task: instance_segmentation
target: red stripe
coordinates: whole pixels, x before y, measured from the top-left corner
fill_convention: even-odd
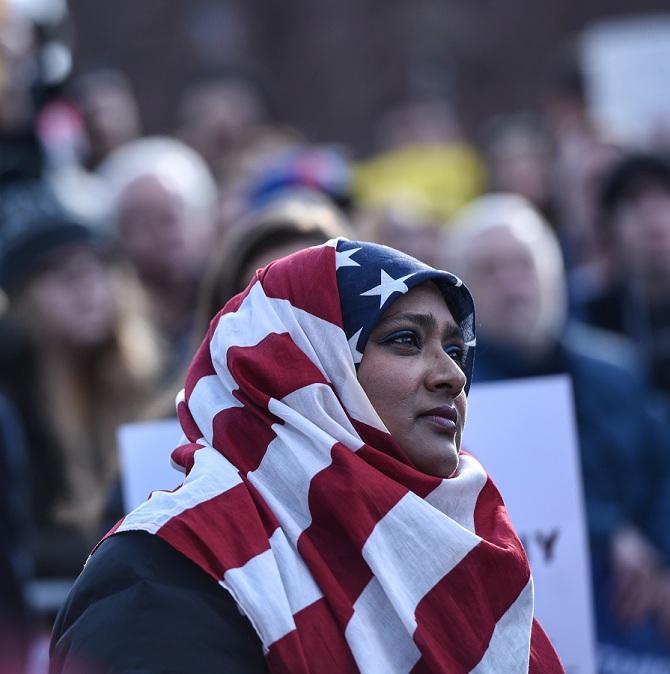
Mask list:
[[[378,521],[408,492],[366,463],[360,456],[338,443],[331,449],[332,464],[312,478],[308,499],[312,522],[299,538],[298,549],[344,629],[353,612],[353,604],[373,575],[361,555],[362,548]]]
[[[496,624],[517,598],[529,580],[530,571],[519,556],[487,542],[481,542],[419,602],[416,612],[417,629],[413,637],[423,656],[412,671],[413,674],[432,672],[447,672],[457,674],[468,672],[480,661],[487,649]]]
[[[238,397],[243,404],[267,407],[270,398],[280,400],[297,389],[315,383],[327,383],[320,371],[293,341],[288,333],[274,333],[267,336],[254,346],[229,348],[227,355],[227,366],[239,387]]]
[[[266,452],[268,445],[276,436],[270,425],[276,423],[284,423],[263,407],[249,405],[241,408],[230,408],[222,411],[215,416],[213,422],[213,446],[219,450],[234,466],[244,474],[258,468]]]
[[[185,396],[187,401],[199,379],[205,376],[217,375],[211,359],[210,345],[212,337],[218,325],[220,318],[225,314],[237,311],[242,302],[249,293],[251,287],[256,280],[255,278],[244,291],[235,296],[225,304],[224,308],[212,319],[204,339],[198,348],[192,360],[186,377],[185,388]]]
[[[293,631],[273,643],[270,647],[266,657],[266,661],[270,674],[311,674],[302,645],[297,630]]]
[[[173,547],[189,558],[216,580],[220,580],[228,569],[240,567],[257,555],[269,549],[268,535],[260,522],[252,500],[245,485],[239,484],[230,489],[179,514],[171,519],[155,533],[162,538]]]
[[[267,657],[267,661],[270,671],[274,674],[314,673],[323,674],[357,674],[359,671],[342,631],[333,616],[325,600],[321,599],[295,614],[296,631],[292,632],[271,645]]]
[[[518,556],[523,557],[527,566],[526,554],[521,542],[515,533],[509,518],[501,495],[489,476],[478,496],[474,514],[474,521],[475,531],[482,539],[506,546]]]
[[[284,422],[267,410],[271,398],[279,400],[298,389],[316,383],[327,384],[320,371],[295,344],[287,333],[269,335],[255,345],[248,347],[231,347],[227,354],[227,365],[231,374],[240,387],[233,393],[243,406],[220,411],[213,419],[213,444],[243,473],[257,469],[266,453],[268,445],[277,436],[272,429],[273,424]]]
[[[268,297],[283,299],[289,299],[292,305],[322,319],[339,326],[343,326],[335,266],[335,249],[329,245],[300,251],[272,263],[261,272],[260,277],[265,292]]]
[[[194,442],[182,445],[181,445],[171,452],[171,458],[174,463],[183,468],[186,475],[188,475],[193,467],[195,460],[195,453],[203,446]]]
[[[537,620],[533,620],[531,639],[529,674],[566,674],[559,657],[549,639]]]
[[[261,522],[269,539],[275,531],[280,525],[274,513],[269,507],[253,484],[248,479],[245,475],[241,475],[243,481],[248,491],[250,496],[254,503]]]

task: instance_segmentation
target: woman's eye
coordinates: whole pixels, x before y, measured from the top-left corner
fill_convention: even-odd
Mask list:
[[[403,346],[414,347],[418,348],[420,345],[419,337],[413,332],[409,331],[402,331],[389,336],[385,343]]]
[[[462,347],[455,345],[450,345],[445,347],[445,351],[460,367],[463,364],[464,350]]]

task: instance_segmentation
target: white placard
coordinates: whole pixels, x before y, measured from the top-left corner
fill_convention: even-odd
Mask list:
[[[513,524],[523,541],[529,557],[534,578],[536,615],[558,651],[568,674],[595,674],[595,647],[588,552],[578,452],[570,381],[567,377],[557,376],[473,385],[469,396],[468,417],[464,434],[464,447],[480,459],[501,492]]]
[[[581,45],[581,60],[585,79],[587,100],[592,117],[599,127],[616,140],[635,144],[648,145],[660,137],[667,141],[670,135],[670,37],[670,14],[657,14],[632,18],[603,20],[596,23],[583,33]]]
[[[117,438],[119,450],[120,470],[124,509],[129,512],[146,500],[152,491],[162,489],[173,489],[183,482],[184,474],[172,467],[170,459],[171,452],[177,447],[182,437],[181,428],[176,418],[172,419],[125,424],[118,429]]]

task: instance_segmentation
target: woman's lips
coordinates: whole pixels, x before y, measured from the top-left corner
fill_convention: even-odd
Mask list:
[[[439,406],[428,410],[419,414],[417,417],[426,421],[441,430],[450,434],[454,435],[458,428],[458,414],[454,407],[448,406]]]

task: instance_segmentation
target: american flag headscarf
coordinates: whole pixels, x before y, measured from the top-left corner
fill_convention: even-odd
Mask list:
[[[175,492],[156,492],[109,533],[141,529],[157,535],[198,565],[231,594],[260,637],[270,672],[288,674],[544,673],[563,672],[557,655],[533,616],[533,584],[526,555],[509,522],[499,493],[475,458],[462,451],[457,471],[448,480],[425,474],[413,467],[385,428],[357,380],[356,369],[370,331],[392,302],[418,283],[433,279],[440,287],[469,344],[463,365],[469,380],[474,346],[473,301],[460,280],[389,248],[369,243],[339,239],[285,257],[258,271],[245,291],[229,301],[215,319],[192,363],[177,410],[186,441],[171,454],[187,477]]]

